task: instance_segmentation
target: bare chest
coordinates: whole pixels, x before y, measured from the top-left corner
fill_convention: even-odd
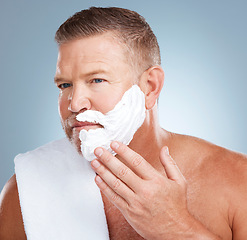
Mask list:
[[[136,232],[129,224],[119,210],[111,203],[109,201],[106,197],[102,196],[103,202],[104,202],[105,214],[106,216],[110,240],[141,240],[145,239],[143,238],[138,234]]]
[[[215,193],[209,194],[206,189],[202,189],[197,185],[190,184],[192,185],[188,189],[188,207],[191,214],[198,220],[211,232],[221,237],[225,240],[232,239],[232,235],[230,227],[227,221],[227,206],[223,195],[220,199],[217,195],[218,201],[214,199],[212,195],[217,194]],[[143,238],[132,228],[121,213],[106,197],[102,196],[104,204],[105,211],[108,227],[109,232],[110,240],[143,240]]]
[[[206,184],[198,179],[191,178],[187,177],[188,188],[187,191],[187,204],[189,212],[194,216],[194,218],[201,222],[209,231],[215,234],[225,240],[229,240],[232,239],[232,235],[230,219],[229,214],[229,201],[228,203],[229,196],[222,190],[225,186],[215,186],[218,185],[214,182],[211,183],[207,182]]]

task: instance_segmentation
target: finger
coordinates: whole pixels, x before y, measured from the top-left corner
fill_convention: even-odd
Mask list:
[[[122,162],[117,158],[113,156],[110,152],[103,148],[96,148],[94,153],[101,162],[118,178],[120,179],[129,187],[135,192],[140,188],[141,180],[135,173]]]
[[[105,183],[101,177],[97,175],[95,178],[95,181],[97,185],[101,191],[116,207],[120,210],[125,208],[127,204],[125,200],[115,192]]]
[[[160,154],[160,159],[163,166],[166,172],[167,176],[170,180],[176,181],[177,183],[181,184],[185,182],[185,179],[181,172],[176,163],[169,154],[169,150],[166,146],[162,148]]]
[[[104,181],[110,188],[124,199],[127,201],[130,201],[131,197],[133,197],[134,193],[129,187],[118,178],[98,160],[93,160],[91,163],[92,166],[95,171],[100,177],[100,178],[104,180]]]
[[[111,143],[111,146],[112,150],[116,152],[128,165],[137,175],[143,179],[148,180],[153,178],[154,174],[157,174],[156,170],[140,155],[128,147],[126,145],[115,141]]]

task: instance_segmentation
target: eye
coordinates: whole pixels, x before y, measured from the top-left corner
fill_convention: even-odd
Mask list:
[[[60,84],[58,87],[58,88],[63,89],[67,88],[71,86],[71,84],[67,83],[62,83],[64,84]]]
[[[96,83],[101,83],[105,81],[106,80],[100,79],[93,79],[93,81],[91,82]]]

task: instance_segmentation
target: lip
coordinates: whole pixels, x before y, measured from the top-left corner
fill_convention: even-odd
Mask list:
[[[81,131],[82,129],[87,130],[92,129],[103,128],[103,126],[97,123],[87,122],[80,122],[76,121],[72,126],[72,129],[77,131]]]

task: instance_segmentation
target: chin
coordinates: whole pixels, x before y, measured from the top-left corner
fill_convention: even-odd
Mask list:
[[[82,155],[81,150],[81,141],[79,139],[75,140],[74,138],[71,138],[67,136],[72,145],[74,146],[79,154]]]
[[[69,130],[65,128],[64,129],[66,136],[71,143],[76,149],[77,151],[80,155],[82,154],[81,151],[81,142],[79,138],[79,133]]]

